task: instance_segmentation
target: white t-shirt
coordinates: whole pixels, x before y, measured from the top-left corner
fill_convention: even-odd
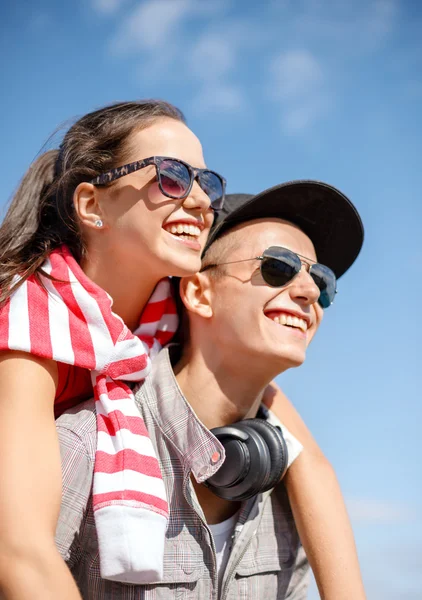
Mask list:
[[[222,580],[229,557],[231,549],[231,539],[239,514],[238,510],[232,517],[220,523],[212,525],[208,524],[208,526],[212,534],[214,541],[216,552],[219,595],[221,591],[221,586]]]

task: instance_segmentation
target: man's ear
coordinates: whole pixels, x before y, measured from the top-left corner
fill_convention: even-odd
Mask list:
[[[87,227],[94,228],[104,228],[106,225],[98,198],[98,192],[95,186],[86,182],[82,182],[76,187],[73,198],[76,213],[81,223]]]
[[[202,273],[197,273],[194,275],[181,278],[180,282],[179,291],[181,299],[187,311],[194,313],[204,318],[210,318],[213,313],[211,305],[211,297],[210,282],[208,276]]]

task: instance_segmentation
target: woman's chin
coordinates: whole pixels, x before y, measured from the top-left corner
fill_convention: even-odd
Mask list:
[[[168,269],[167,274],[168,275],[176,277],[181,277],[190,276],[196,273],[200,270],[201,266],[201,261],[200,256],[192,256],[187,255],[183,256],[179,256],[173,255],[170,259],[167,264]]]

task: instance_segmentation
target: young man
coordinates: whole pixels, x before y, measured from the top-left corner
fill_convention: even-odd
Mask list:
[[[291,182],[254,196],[233,196],[228,200],[241,204],[215,227],[205,252],[201,272],[180,282],[180,295],[186,309],[185,345],[163,350],[155,360],[152,374],[138,390],[135,398],[157,452],[170,504],[170,520],[166,539],[164,579],[144,586],[131,586],[101,579],[96,534],[90,499],[96,432],[93,402],[63,415],[57,423],[62,450],[64,481],[62,507],[56,541],[86,599],[172,599],[305,599],[307,591],[307,562],[303,553],[284,485],[277,483],[284,472],[284,447],[275,430],[266,438],[263,415],[253,423],[264,438],[259,440],[259,468],[253,466],[256,457],[249,448],[243,429],[226,429],[216,438],[210,430],[257,417],[264,391],[275,376],[304,362],[307,346],[320,325],[323,311],[334,299],[336,280],[353,263],[361,247],[363,234],[360,219],[351,203],[333,187],[315,182]],[[289,452],[289,464],[300,454],[300,444],[283,428]],[[226,442],[227,462],[221,441]],[[203,485],[208,480],[214,487]]]

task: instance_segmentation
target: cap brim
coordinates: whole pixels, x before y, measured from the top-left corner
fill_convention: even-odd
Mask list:
[[[313,242],[319,262],[331,268],[338,278],[346,272],[356,259],[362,247],[364,235],[363,225],[356,208],[344,194],[332,186],[319,181],[299,180],[281,184],[250,197],[243,195],[248,200],[217,220],[209,236],[204,253],[214,241],[226,231],[241,223],[262,218],[277,218],[287,220],[299,226]]]

